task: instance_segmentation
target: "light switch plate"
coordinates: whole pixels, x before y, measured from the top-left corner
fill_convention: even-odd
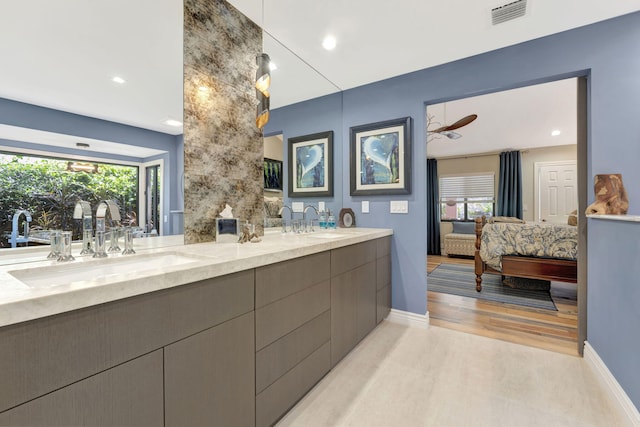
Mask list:
[[[323,211],[327,210],[325,208],[325,202],[323,201],[319,201],[318,204],[318,211]]]
[[[293,212],[302,213],[304,209],[304,202],[292,202],[292,210]]]
[[[369,213],[369,201],[362,201],[361,204],[361,212],[364,213]]]
[[[394,213],[399,214],[401,213],[406,214],[408,213],[408,201],[404,200],[399,200],[401,201],[390,201],[390,213]]]

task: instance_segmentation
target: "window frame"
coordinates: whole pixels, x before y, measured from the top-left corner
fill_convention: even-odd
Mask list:
[[[491,216],[495,215],[496,202],[495,197],[495,172],[472,172],[470,173],[458,173],[442,175],[438,177],[439,202],[439,211],[441,215],[440,220],[444,222],[473,222],[475,218],[469,218],[469,203],[491,203]],[[465,177],[483,177],[486,182],[479,182],[477,183],[471,182],[467,185],[463,184],[464,189],[458,191],[455,196],[456,205],[463,204],[463,219],[455,218],[442,218],[443,206],[453,197],[449,196],[446,200],[443,196],[442,192],[444,181],[448,178],[453,178],[464,181]],[[486,192],[482,195],[468,193],[474,189],[466,188],[470,186],[478,186],[483,187],[478,190]],[[489,178],[491,181],[491,192],[488,191],[488,184]],[[481,199],[479,200],[468,200],[470,199]],[[490,194],[490,197],[486,196]]]

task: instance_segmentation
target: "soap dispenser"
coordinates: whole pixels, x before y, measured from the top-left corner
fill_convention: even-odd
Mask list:
[[[328,210],[327,224],[327,228],[330,229],[335,229],[336,227],[335,216],[332,214],[330,210]]]
[[[326,229],[327,227],[327,215],[325,211],[323,210],[322,209],[319,213],[319,225],[320,229]]]

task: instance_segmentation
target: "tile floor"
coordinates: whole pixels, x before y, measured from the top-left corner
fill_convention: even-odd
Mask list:
[[[468,426],[545,426],[624,426],[591,370],[582,358],[561,354],[432,326],[427,329],[410,328],[385,321],[366,338],[279,422],[277,426],[443,426],[447,427]]]

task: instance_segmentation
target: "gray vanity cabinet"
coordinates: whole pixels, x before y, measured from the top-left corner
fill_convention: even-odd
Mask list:
[[[376,320],[378,324],[390,313],[391,304],[391,237],[386,237],[376,240],[377,244],[376,276],[377,286],[377,297]]]
[[[0,329],[0,425],[37,425],[37,419],[64,420],[57,425],[163,425],[163,416],[163,349],[249,313],[251,329],[247,331],[251,346],[243,354],[251,360],[250,370],[228,368],[228,375],[249,373],[251,384],[249,398],[253,399],[253,356],[254,270],[248,270],[163,290],[9,326]],[[155,396],[156,389],[160,391],[159,422],[137,422],[151,410],[147,400]],[[150,354],[158,354],[160,359],[157,370],[139,364]],[[125,397],[133,402],[140,402],[140,414],[128,408],[128,403],[119,401]],[[134,372],[121,374],[127,366],[141,367],[141,378]],[[109,418],[109,407],[119,416]],[[146,384],[154,384],[152,392],[144,388]],[[223,402],[227,398],[219,393],[218,398]],[[221,340],[220,352],[227,341]],[[10,417],[11,422],[4,422],[4,417]],[[44,425],[54,425],[51,420]],[[80,416],[81,422],[74,422]],[[252,407],[252,399],[247,404]]]
[[[105,426],[118,425],[160,426],[272,426],[389,313],[391,293],[390,238],[381,238],[260,267],[0,328],[0,426],[79,425]]]
[[[253,426],[255,417],[254,368],[254,313],[251,312],[164,347],[165,398],[165,426]]]
[[[377,325],[377,282],[376,278],[377,250],[377,241],[373,240],[337,249],[331,250],[331,365],[335,366],[353,347]]]
[[[104,426],[129,425],[154,427],[163,425],[163,382],[162,377],[163,361],[162,350],[157,350],[57,390],[0,414],[0,426]]]
[[[256,269],[256,380],[255,384],[256,402],[256,426],[269,426],[278,420],[330,370],[330,340],[331,336],[330,315],[330,252],[324,252],[262,267]]]

